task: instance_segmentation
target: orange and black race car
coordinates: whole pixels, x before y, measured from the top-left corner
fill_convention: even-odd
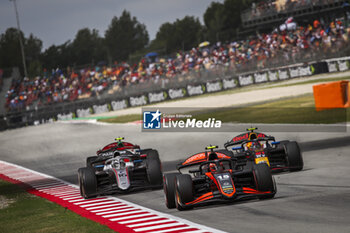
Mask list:
[[[301,152],[298,143],[294,141],[290,141],[286,140],[282,141],[276,141],[275,137],[266,135],[265,133],[256,132],[257,128],[249,128],[246,133],[241,134],[235,137],[231,140],[224,144],[226,149],[231,147],[233,153],[233,157],[241,158],[245,156],[248,161],[253,161],[254,164],[266,163],[270,168],[273,172],[286,171],[298,171],[303,169],[303,160]]]
[[[180,210],[190,209],[197,206],[212,202],[232,201],[244,198],[257,198],[261,199],[274,198],[276,191],[276,187],[274,179],[271,174],[269,167],[265,164],[256,164],[247,169],[244,159],[238,160],[232,156],[232,152],[227,150],[215,150],[218,146],[208,146],[205,151],[191,156],[177,167],[180,173],[169,173],[163,175],[163,185],[165,196],[166,206],[169,208],[176,208]]]

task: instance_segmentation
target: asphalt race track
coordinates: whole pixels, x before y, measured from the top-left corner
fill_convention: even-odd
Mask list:
[[[275,175],[278,191],[275,199],[262,201],[256,200],[243,201],[230,204],[211,205],[180,212],[175,209],[169,210],[165,207],[162,189],[118,196],[123,199],[163,212],[184,218],[194,222],[229,232],[349,232],[350,226],[349,218],[350,214],[350,135],[348,127],[348,132],[319,133],[270,133],[280,140],[286,139],[295,140],[300,143],[303,152],[305,168],[300,172],[279,174]],[[82,123],[77,124],[61,123],[55,123],[0,132],[1,160],[17,164],[77,184],[77,178],[76,173],[78,168],[84,166],[86,157],[94,154],[98,148],[113,141],[115,137],[124,136],[126,140],[140,145],[144,148],[152,147],[159,151],[163,164],[163,170],[166,172],[174,169],[178,161],[204,149],[208,144],[223,146],[223,143],[238,133],[141,133],[139,125],[101,125]]]

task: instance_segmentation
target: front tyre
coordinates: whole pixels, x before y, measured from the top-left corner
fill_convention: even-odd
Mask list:
[[[179,173],[169,173],[163,175],[163,188],[165,197],[165,201],[167,208],[171,209],[176,207],[175,198],[175,179],[178,174],[179,176]]]
[[[162,178],[161,164],[158,152],[155,150],[148,150],[147,153],[146,164],[147,178],[150,184],[151,185],[158,186],[162,185],[163,177]]]
[[[181,211],[182,210],[190,209],[193,207],[189,207],[185,205],[185,204],[190,202],[194,200],[194,191],[192,179],[190,175],[186,174],[182,174],[175,177],[175,200],[176,208]]]
[[[258,198],[261,199],[266,199],[273,198],[275,195],[277,190],[276,189],[275,181],[271,174],[270,169],[266,164],[255,164],[253,168],[253,174],[257,190],[263,192],[270,192],[268,193],[263,195],[259,195]]]
[[[80,192],[82,196],[86,199],[88,198],[92,198],[97,196],[97,181],[94,169],[93,169],[89,167],[84,167],[86,168],[81,168],[78,170],[79,182]]]

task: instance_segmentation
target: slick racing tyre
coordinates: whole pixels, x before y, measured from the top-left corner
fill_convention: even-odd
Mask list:
[[[271,193],[266,194],[257,196],[260,199],[264,199],[273,198],[275,195],[276,191],[276,187],[274,179],[271,174],[270,169],[266,164],[257,164],[253,166],[253,174],[256,186],[258,191],[265,192],[270,191]]]
[[[185,206],[184,204],[190,202],[194,200],[194,192],[192,179],[190,175],[186,174],[182,174],[175,177],[175,200],[176,208],[181,211],[182,210],[191,209],[192,207]]]
[[[159,186],[162,185],[163,177],[162,178],[161,164],[158,153],[156,150],[149,150],[151,151],[147,151],[146,166],[147,176],[148,180],[151,185]]]
[[[92,198],[97,196],[97,180],[96,178],[94,169],[93,169],[89,167],[84,167],[86,168],[81,168],[78,170],[79,182],[80,192],[82,196],[86,199],[88,198]]]
[[[175,200],[175,177],[180,174],[178,173],[169,173],[163,175],[163,188],[165,197],[165,201],[167,208],[171,209],[176,207]]]
[[[91,156],[87,158],[86,161],[86,166],[88,167],[92,167],[92,162],[96,160],[97,158],[97,156]]]
[[[284,151],[284,144],[285,146],[288,142],[289,144],[289,140],[283,140],[279,142],[274,150],[274,153],[280,153]]]
[[[281,141],[280,142],[277,147],[283,149],[283,146],[291,141],[287,140],[283,140]]]
[[[303,169],[303,159],[301,154],[300,149],[297,142],[293,141],[284,145],[284,148],[286,156],[288,162],[288,166],[290,171],[299,171]]]

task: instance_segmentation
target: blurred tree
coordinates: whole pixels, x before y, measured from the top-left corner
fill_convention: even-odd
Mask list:
[[[63,44],[58,46],[54,45],[51,46],[43,52],[42,56],[43,66],[44,68],[48,69],[65,68],[69,66],[74,66],[76,63],[73,57],[73,47],[70,39]]]
[[[14,28],[8,28],[5,33],[0,35],[0,67],[6,68],[17,67],[20,69],[23,75],[23,70],[22,57],[20,49],[18,29]],[[41,63],[42,41],[36,37],[32,34],[27,38],[25,38],[23,32],[19,32],[24,42],[24,48],[26,57],[25,58],[27,66],[33,67],[28,72],[29,77],[33,77],[40,74],[38,67],[41,67]]]
[[[161,25],[156,35],[155,40],[151,44],[151,48],[154,44],[158,44],[165,48],[166,53],[174,52],[180,50],[188,50],[194,47],[198,46],[202,38],[201,35],[203,31],[203,27],[199,21],[199,19],[192,16],[185,16],[182,20],[177,19],[173,24],[168,22]]]
[[[74,60],[77,65],[82,65],[98,63],[100,61],[105,60],[106,51],[103,44],[103,39],[98,35],[98,31],[95,29],[91,30],[87,28],[85,28],[78,31],[72,44],[72,50]]]
[[[212,2],[210,6],[207,9],[203,16],[204,21],[206,28],[206,40],[208,40],[211,42],[215,42],[220,40],[219,35],[223,28],[226,17],[224,14],[225,11],[224,4],[217,2]]]
[[[228,41],[233,39],[237,36],[237,32],[241,29],[242,22],[241,21],[241,14],[244,10],[249,8],[254,0],[225,0],[224,3],[220,3],[214,2],[209,6],[203,16],[206,28],[206,36],[211,42],[220,41]]]
[[[16,66],[20,68],[24,65],[22,65],[20,46],[19,41],[19,34],[17,29],[15,28],[8,28],[5,32],[4,34],[1,34],[0,39],[0,67],[7,68],[13,67]],[[21,37],[22,36],[24,42],[24,36],[22,32],[20,32]]]
[[[42,49],[42,41],[34,36],[33,34],[30,34],[29,38],[25,39],[24,45],[26,57],[26,61],[28,66],[28,76],[31,78],[36,76],[41,75],[42,71],[41,55]]]
[[[114,60],[123,61],[127,60],[130,54],[138,50],[143,48],[147,45],[149,41],[149,37],[145,25],[137,21],[136,17],[132,17],[128,11],[124,10],[122,14],[119,18],[115,16],[112,20],[111,23],[105,33],[105,43],[108,50],[110,60]]]
[[[25,53],[26,55],[26,60],[29,62],[35,60],[39,60],[41,55],[43,43],[40,39],[36,37],[32,34],[30,34],[29,38],[26,38],[24,42]]]

